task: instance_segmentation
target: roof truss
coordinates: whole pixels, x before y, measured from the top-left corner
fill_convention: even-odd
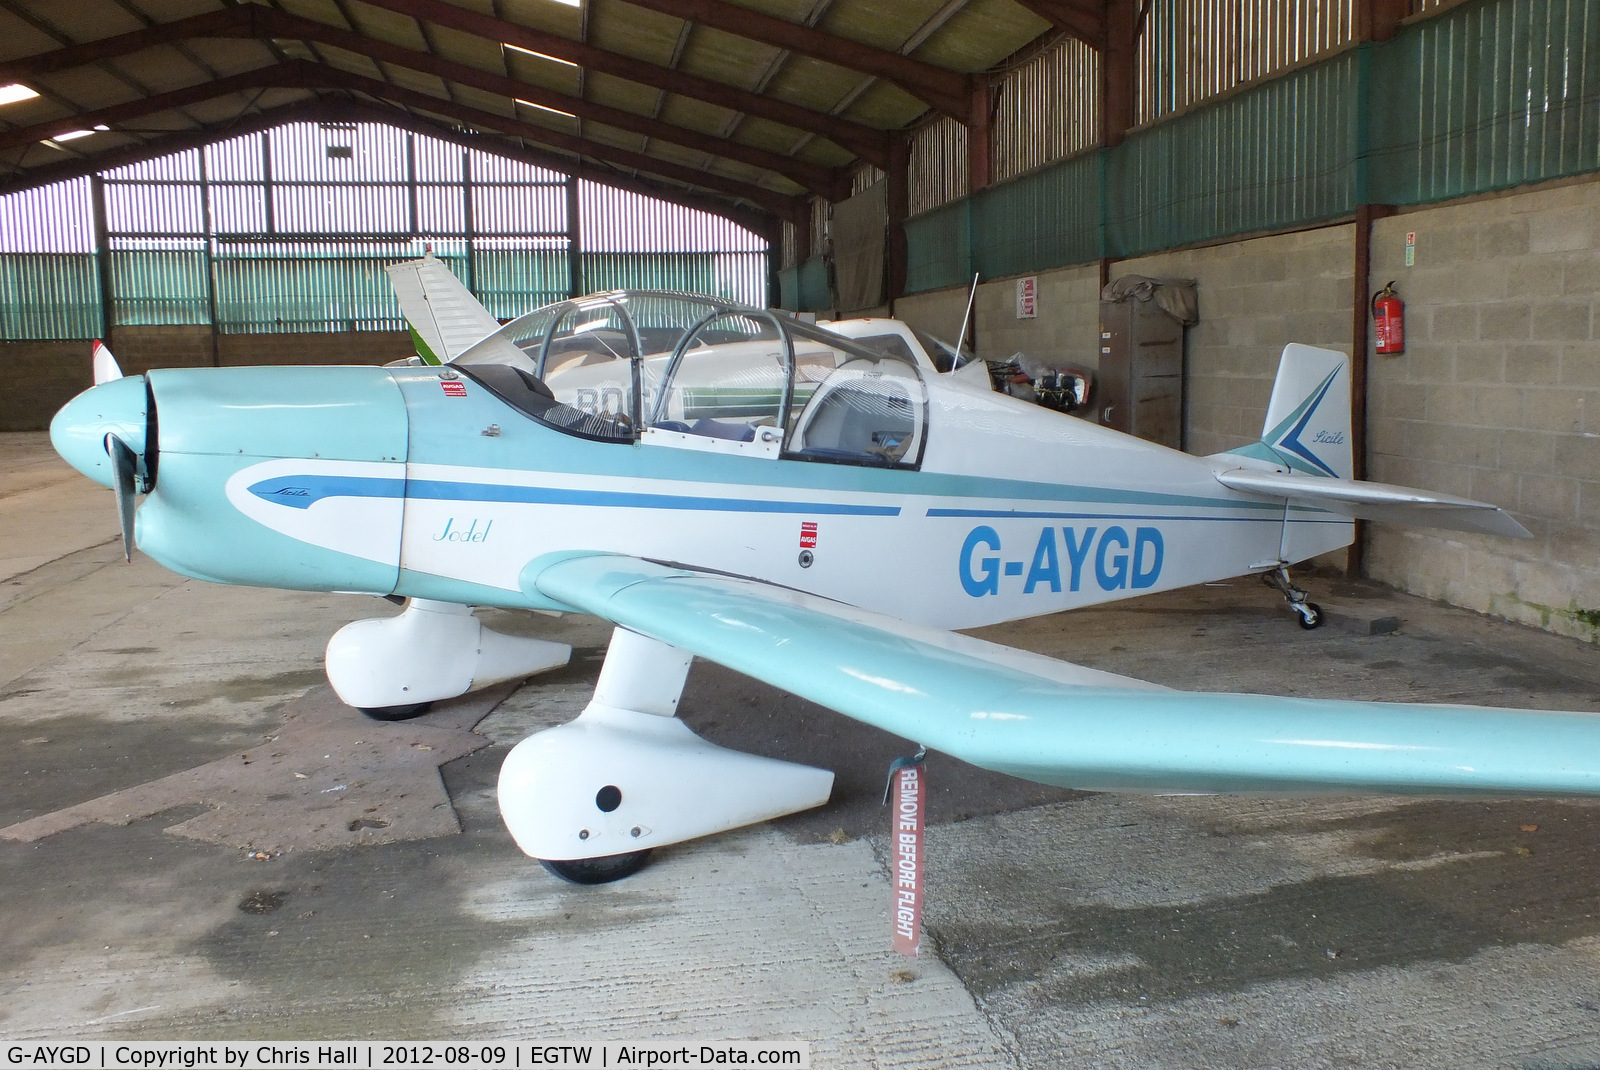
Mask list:
[[[431,75],[513,100],[519,99],[633,133],[768,170],[822,196],[837,200],[848,191],[848,172],[830,168],[608,106],[369,37],[356,32],[253,4],[228,10],[40,54],[0,66],[0,79],[12,81],[55,70],[61,70],[195,37],[287,38],[318,43]],[[74,117],[64,129],[75,129],[98,123],[112,124],[131,114],[149,114],[151,109],[137,111],[138,101]],[[146,98],[172,108],[234,90],[221,89],[206,96],[203,83],[188,89]]]

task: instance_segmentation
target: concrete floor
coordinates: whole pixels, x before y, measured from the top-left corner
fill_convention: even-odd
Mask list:
[[[179,579],[142,558],[122,563],[111,495],[65,470],[40,435],[5,435],[0,440],[0,1030],[4,1039],[365,1038],[807,1039],[818,1067],[1597,1067],[1600,1056],[1600,812],[1585,800],[1151,798],[1073,793],[1023,784],[934,755],[925,954],[910,961],[890,953],[880,794],[888,761],[908,745],[714,666],[697,662],[683,704],[685,720],[718,743],[837,769],[835,800],[820,811],[659,852],[646,871],[615,885],[585,889],[559,883],[517,852],[497,817],[493,781],[507,748],[531,730],[571,718],[587,702],[609,629],[593,619],[495,616],[498,625],[574,643],[570,668],[394,726],[374,723],[338,705],[321,679],[322,644],[346,620],[395,612],[377,599],[221,588]],[[1600,709],[1600,650],[1367,586],[1312,580],[1333,621],[1306,634],[1260,583],[1243,581],[986,630],[984,637],[1188,688]],[[1370,634],[1384,617],[1399,617],[1398,632]]]

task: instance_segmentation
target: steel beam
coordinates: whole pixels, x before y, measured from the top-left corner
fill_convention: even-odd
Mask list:
[[[40,142],[72,131],[113,124],[163,111],[179,108],[244,90],[272,86],[294,87],[297,83],[281,81],[287,75],[272,73],[279,71],[281,65],[266,67],[107,107],[0,132],[0,151]]]
[[[1099,66],[1099,82],[1101,127],[1099,141],[1102,146],[1109,147],[1120,144],[1135,121],[1136,46],[1138,37],[1138,0],[1105,0],[1105,41]]]
[[[706,171],[702,171],[623,149],[458,103],[330,67],[302,62],[293,78],[310,87],[353,90],[480,128],[484,127],[625,167],[640,170],[689,185],[726,193],[749,201],[778,216],[793,217],[804,197],[792,196]],[[571,172],[571,164],[556,169]]]
[[[562,112],[727,159],[735,160],[778,174],[813,192],[836,199],[841,188],[848,192],[850,175],[843,169],[825,167],[622,110],[598,104],[466,65],[384,42],[309,19],[275,12],[258,19],[272,28],[273,35],[313,41],[421,72],[514,100],[519,98]]]
[[[180,41],[215,36],[238,36],[238,28],[252,25],[251,5],[221,10],[168,23],[162,23],[143,29],[53,50],[0,63],[0,84],[24,81],[29,77],[77,67]]]
[[[1356,17],[1355,39],[1360,42],[1372,41],[1381,42],[1391,39],[1398,30],[1402,21],[1410,12],[1408,0],[1357,0],[1355,13]]]
[[[849,174],[843,169],[825,167],[585,100],[365,36],[352,31],[253,4],[0,64],[0,75],[14,82],[45,71],[65,69],[112,55],[125,54],[190,36],[261,38],[291,38],[312,41],[413,69],[511,99],[518,98],[654,138],[773,171],[818,194],[835,199],[848,190]],[[68,124],[62,131],[78,128]]]
[[[898,54],[718,0],[626,0],[633,4],[863,73],[887,79],[946,114],[966,123],[969,113],[967,105],[970,89],[968,76]]]
[[[986,81],[980,81],[975,86],[970,98],[969,113],[966,123],[968,130],[967,144],[968,152],[968,194],[974,194],[991,184],[991,138],[992,96],[990,87]]]
[[[888,132],[809,108],[570,39],[437,0],[361,0],[366,4],[491,40],[535,51],[630,81],[818,134],[881,168],[888,160]]]
[[[1104,15],[1098,4],[1092,5],[1072,2],[1068,0],[1015,0],[1022,6],[1050,22],[1059,29],[1098,50],[1104,51],[1106,36]]]

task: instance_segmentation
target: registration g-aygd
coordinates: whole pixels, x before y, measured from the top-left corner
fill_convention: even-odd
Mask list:
[[[277,1043],[169,1042],[12,1045],[4,1049],[0,1070],[16,1067],[32,1070],[199,1070],[436,1070],[517,1070],[552,1067],[648,1070],[665,1067],[754,1066],[810,1070],[809,1043],[722,1042],[717,1044],[576,1042],[569,1038],[553,1038],[542,1043],[459,1042],[281,1042]]]

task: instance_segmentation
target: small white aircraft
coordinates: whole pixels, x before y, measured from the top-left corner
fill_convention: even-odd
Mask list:
[[[567,879],[594,883],[633,873],[651,849],[823,804],[831,794],[831,772],[729,751],[701,740],[673,715],[693,656],[705,657],[888,731],[985,767],[1045,783],[1079,788],[1192,792],[1297,790],[1543,793],[1600,793],[1600,715],[1181,692],[980,641],[953,631],[1252,573],[1274,577],[1307,628],[1321,615],[1289,581],[1286,566],[1350,544],[1354,517],[1525,537],[1516,521],[1489,504],[1351,479],[1349,372],[1343,354],[1296,344],[1286,347],[1259,443],[1213,457],[1188,456],[990,391],[986,376],[939,372],[925,352],[867,347],[784,314],[681,293],[614,292],[557,303],[501,326],[431,257],[390,269],[425,358],[408,366],[182,369],[121,378],[108,354],[96,361],[100,383],[65,406],[51,425],[55,448],[84,474],[117,489],[126,540],[177,573],[219,582],[380,595],[407,602],[399,616],[351,623],[329,641],[327,675],[343,701],[384,717],[566,663],[567,646],[493,633],[470,606],[593,613],[617,625],[591,705],[574,721],[523,740],[506,759],[499,782],[500,809],[520,848]]]

